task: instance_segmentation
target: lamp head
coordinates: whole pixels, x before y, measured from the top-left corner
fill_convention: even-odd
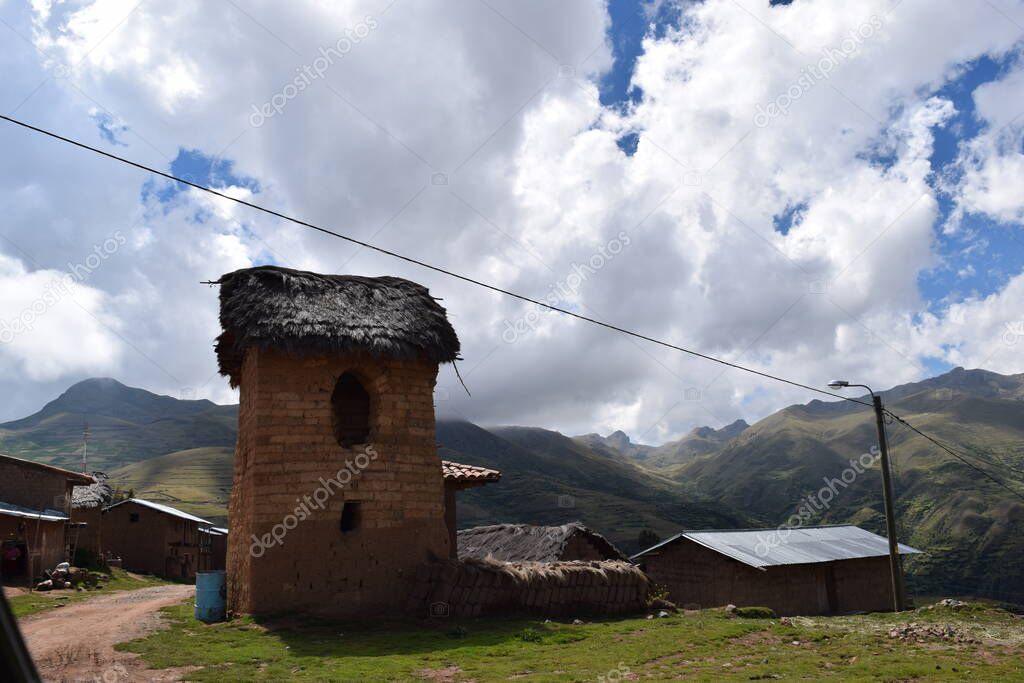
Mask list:
[[[845,380],[833,380],[828,383],[828,387],[834,389],[838,389],[845,388],[849,386],[849,382]]]

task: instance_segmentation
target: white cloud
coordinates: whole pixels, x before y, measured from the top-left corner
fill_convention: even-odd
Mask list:
[[[29,270],[18,260],[0,254],[0,311],[4,312],[0,322],[0,364],[6,376],[26,381],[43,381],[86,370],[101,372],[115,369],[124,351],[118,332],[121,322],[111,310],[110,303],[104,292],[82,284],[70,273],[51,270]]]
[[[1024,122],[1019,105],[1024,94],[1024,67],[1018,67],[1003,79],[980,86],[974,94],[977,115],[986,125],[985,131],[962,147],[961,161],[965,171],[963,178],[956,189],[961,211],[986,214],[999,221],[1019,223],[1024,217],[1024,198],[1019,190],[1024,184]]]
[[[257,3],[128,7],[100,1],[39,7],[34,16],[7,5],[12,25],[33,32],[36,47],[0,57],[14,77],[0,88],[13,109],[58,64],[75,63],[69,79],[49,82],[22,105],[18,115],[93,141],[100,140],[88,112],[98,110],[121,124],[127,155],[166,168],[182,146],[235,162],[236,173],[257,179],[260,189],[228,188],[238,196],[538,298],[545,298],[624,232],[630,243],[557,300],[561,306],[815,385],[840,373],[882,386],[923,376],[923,357],[958,348],[949,358],[981,359],[993,341],[921,314],[918,275],[932,266],[938,204],[929,164],[934,128],[950,120],[952,104],[929,95],[973,58],[1012,51],[1020,33],[985,3],[941,11],[931,2],[798,3],[770,9],[767,2],[713,0],[685,5],[682,28],[646,37],[633,80],[644,96],[625,112],[601,107],[595,80],[611,62],[603,2],[365,3],[344,5]],[[490,423],[540,424],[575,432],[616,425],[654,442],[702,425],[756,417],[809,395],[551,313],[540,313],[530,331],[505,342],[505,322],[523,319],[530,307],[188,190],[165,204],[142,190],[143,175],[7,130],[20,165],[1,158],[12,235],[42,254],[43,269],[54,268],[117,228],[129,237],[128,246],[89,283],[115,308],[131,346],[122,353],[121,380],[163,391],[230,397],[216,373],[210,344],[217,331],[215,291],[198,283],[259,259],[324,271],[403,275],[425,283],[445,301],[465,346],[462,372],[474,394],[467,398],[448,369],[441,371],[441,412]],[[961,203],[1018,220],[1015,172],[988,162],[1015,163],[1011,145],[981,137],[973,145]],[[257,128],[250,125],[253,108],[270,101],[369,16],[376,26]],[[1013,76],[976,92],[979,113],[994,123],[1007,120]],[[995,296],[972,303],[971,314],[995,321],[1016,315],[1011,301]],[[630,130],[641,135],[634,156],[621,152],[615,140]],[[774,219],[799,206],[787,235],[773,229]],[[785,103],[785,114],[757,118],[771,104]],[[65,372],[99,373],[99,364]]]

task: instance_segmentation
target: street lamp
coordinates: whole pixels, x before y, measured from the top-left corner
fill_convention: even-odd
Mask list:
[[[845,380],[833,380],[827,385],[835,390],[853,387],[865,388],[870,394],[875,413],[881,463],[883,486],[883,496],[888,540],[894,611],[898,612],[903,610],[904,600],[903,578],[901,569],[896,528],[887,440],[884,425],[884,411],[881,398],[873,392],[871,388],[862,384],[852,384]]]

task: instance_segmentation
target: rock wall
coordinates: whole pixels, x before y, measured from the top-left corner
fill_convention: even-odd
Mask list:
[[[447,560],[432,563],[421,568],[416,576],[407,611],[421,616],[444,617],[450,616],[467,617],[513,614],[564,617],[629,614],[644,611],[650,586],[648,579],[640,569],[630,563],[618,561],[580,561],[549,563],[507,563],[490,560]]]

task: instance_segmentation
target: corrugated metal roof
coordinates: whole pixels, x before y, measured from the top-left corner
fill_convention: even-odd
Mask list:
[[[0,502],[0,515],[31,519],[38,519],[42,521],[65,521],[69,519],[69,516],[60,511],[49,509],[40,511],[4,502]]]
[[[142,499],[131,498],[114,504],[104,509],[104,511],[109,510],[125,503],[136,503],[149,508],[174,516],[187,520],[197,522],[205,525],[212,526],[212,522],[195,516],[169,506]]]
[[[836,561],[840,560],[886,556],[888,552],[888,542],[886,538],[852,525],[837,525],[784,529],[686,531],[636,555],[634,560],[666,545],[685,538],[755,568]],[[912,554],[922,552],[907,545],[899,544],[900,554]]]

